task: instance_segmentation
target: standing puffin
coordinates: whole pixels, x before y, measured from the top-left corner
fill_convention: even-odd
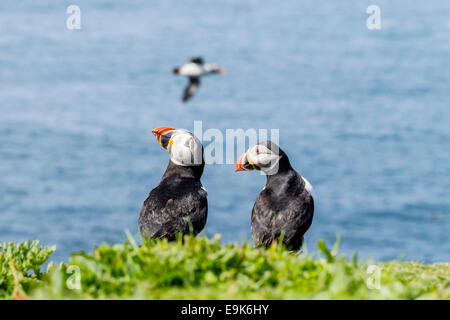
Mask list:
[[[171,241],[175,240],[178,233],[185,234],[197,234],[204,228],[207,218],[207,193],[200,181],[204,168],[203,147],[199,139],[189,132],[166,127],[162,127],[151,130],[161,146],[169,152],[169,164],[158,186],[151,191],[140,212],[139,221],[139,230],[142,237],[156,239],[165,238]]]
[[[302,246],[305,234],[313,221],[314,204],[312,187],[309,182],[293,169],[287,156],[276,144],[270,141],[264,141],[253,146],[237,159],[234,171],[261,170],[267,175],[267,183],[257,198],[252,211],[251,222],[251,233],[256,246],[269,247],[274,241],[281,239],[289,250],[298,251]]]
[[[197,57],[190,60],[190,62],[182,65],[173,69],[173,73],[183,75],[189,77],[189,83],[184,92],[183,96],[182,101],[185,102],[191,98],[197,90],[200,84],[200,77],[212,74],[225,74],[225,69],[220,67],[215,64],[209,63],[205,63],[201,57]]]

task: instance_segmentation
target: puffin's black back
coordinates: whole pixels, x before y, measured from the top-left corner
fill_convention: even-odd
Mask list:
[[[305,187],[305,183],[301,176],[292,168],[286,155],[280,150],[282,155],[279,165],[279,170],[277,174],[267,176],[267,182],[265,188],[259,195],[253,207],[251,220],[252,236],[256,245],[268,247],[283,235],[283,243],[291,250],[296,251],[300,249],[303,243],[304,235],[309,228],[312,222],[314,210],[314,200]]]
[[[150,192],[149,196],[145,201],[141,210],[139,218],[139,228],[141,235],[145,238],[165,238],[169,240],[175,240],[177,233],[188,234],[197,234],[204,228],[207,218],[207,192],[203,189],[200,179],[205,165],[186,167],[177,165],[170,161],[165,173],[159,185]]]
[[[202,57],[195,57],[190,60],[193,63],[200,64],[198,65],[203,65],[204,63],[204,61]]]

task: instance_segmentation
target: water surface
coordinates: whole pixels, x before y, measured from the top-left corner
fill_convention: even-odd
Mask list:
[[[450,3],[444,0],[431,2],[381,1],[382,30],[370,31],[366,26],[368,0],[318,5],[315,1],[262,2],[233,0],[221,4],[207,0],[167,1],[75,1],[82,11],[82,30],[66,29],[66,8],[74,1],[25,1],[19,3],[2,1],[0,10],[0,241],[35,239],[58,248],[53,260],[66,259],[72,250],[88,250],[103,242],[114,243],[123,241],[125,228],[136,235],[139,210],[149,191],[157,185],[167,163],[167,154],[149,133],[152,128],[165,125],[193,130],[194,120],[203,120],[203,129],[255,128],[280,129],[280,143],[296,169],[314,185],[316,196],[316,210],[313,224],[306,238],[307,248],[312,252],[319,237],[332,244],[338,233],[342,236],[341,252],[384,260],[402,257],[426,262],[449,261],[450,146]],[[209,217],[205,234],[221,233],[224,241],[242,241],[250,238],[250,211],[266,179],[257,173],[233,173],[233,165],[209,165],[202,180],[209,194]],[[186,105],[180,99],[186,80],[171,74],[172,68],[197,54],[227,67],[227,77],[210,77],[203,82],[198,94]]]

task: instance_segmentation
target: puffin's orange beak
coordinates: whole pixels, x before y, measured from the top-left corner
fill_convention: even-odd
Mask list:
[[[238,158],[236,163],[235,166],[234,170],[237,172],[238,171],[245,171],[245,170],[243,166],[243,161],[245,157],[246,154],[245,153],[243,154]]]
[[[168,145],[164,146],[161,142],[161,136],[165,135],[170,132],[175,131],[176,129],[169,127],[160,127],[152,130],[153,135],[154,135],[157,140],[163,148],[166,148],[167,146]]]
[[[226,69],[222,68],[219,68],[219,74],[224,75],[226,74]]]
[[[236,163],[235,166],[235,171],[242,171],[253,170],[254,168],[254,166],[248,161],[247,154],[245,153],[238,158]]]

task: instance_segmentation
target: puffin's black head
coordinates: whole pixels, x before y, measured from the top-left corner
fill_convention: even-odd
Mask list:
[[[194,58],[193,58],[190,60],[191,62],[199,65],[203,65],[204,63],[204,61],[202,57],[196,57]]]
[[[286,169],[291,167],[288,159],[284,152],[280,149],[278,145],[270,141],[265,141],[255,145],[247,150],[246,152],[239,157],[235,165],[235,171],[261,170],[268,175],[272,175],[278,173],[280,169]]]
[[[168,127],[158,127],[160,128],[153,129],[152,132],[162,147],[167,150],[171,161],[177,165],[184,166],[198,166],[204,164],[203,157],[203,147],[199,139],[189,132]]]

